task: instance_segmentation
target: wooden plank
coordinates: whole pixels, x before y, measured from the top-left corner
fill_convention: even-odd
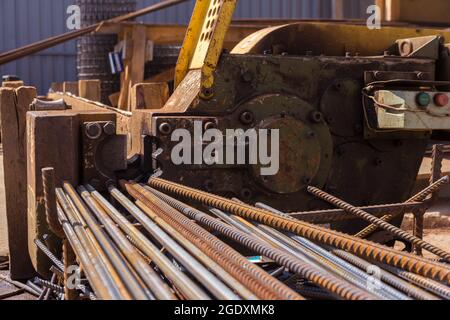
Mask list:
[[[145,83],[137,84],[132,88],[131,93],[131,99],[130,103],[132,111],[139,109],[162,109],[169,98],[169,88],[167,82],[160,82],[158,83]]]
[[[109,100],[112,107],[118,107],[119,104],[120,92],[115,92],[117,93],[114,93],[109,96]]]
[[[174,81],[175,77],[175,68],[171,68],[169,69],[164,71],[156,75],[151,77],[152,78],[145,79],[144,83],[166,82],[169,82]]]
[[[130,83],[131,70],[132,64],[131,59],[132,61],[132,55],[130,55],[130,58],[126,58],[124,61],[124,72],[122,72],[121,77],[121,87],[120,94],[118,102],[118,107],[122,110],[128,111],[128,102]],[[131,36],[131,31],[127,30],[124,33],[124,41],[126,42],[130,40],[132,35]]]
[[[24,82],[22,81],[5,81],[2,83],[2,87],[13,88],[18,88],[22,86],[24,86]]]
[[[136,25],[133,29],[132,40],[133,38],[133,43],[132,64],[130,73],[129,94],[131,91],[131,89],[135,84],[142,83],[144,79],[145,65],[147,44],[146,31],[145,26],[140,25]],[[128,104],[130,103],[130,99],[128,99]]]
[[[79,83],[79,96],[83,98],[85,98],[92,101],[101,101],[101,81],[99,80],[80,80]]]
[[[5,181],[6,201],[11,276],[14,280],[31,278],[35,273],[28,253],[27,232],[27,189],[25,141],[25,116],[27,107],[36,95],[36,90],[33,88],[28,88],[22,87],[17,92],[13,89],[5,88],[0,88],[0,108],[2,115],[2,123],[4,174]]]
[[[63,92],[66,93],[70,93],[77,96],[79,95],[79,88],[78,81],[76,82],[64,82],[63,85]]]
[[[59,82],[52,82],[51,85],[51,90],[54,92],[64,92],[64,84]]]
[[[79,142],[79,119],[77,113],[61,111],[52,111],[38,112],[34,111],[27,114],[27,153],[28,157],[27,176],[28,207],[27,211],[28,223],[28,247],[32,263],[39,274],[45,277],[49,276],[50,261],[34,244],[34,239],[41,239],[45,233],[51,235],[46,242],[52,252],[61,252],[61,242],[49,229],[46,218],[41,169],[47,167],[51,167],[55,169],[56,186],[61,188],[63,179],[77,185],[79,174],[78,146]]]

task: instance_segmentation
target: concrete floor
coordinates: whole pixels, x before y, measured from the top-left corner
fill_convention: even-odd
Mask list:
[[[8,254],[7,233],[6,211],[5,200],[5,194],[3,164],[3,153],[2,144],[0,144],[0,256],[5,256]]]

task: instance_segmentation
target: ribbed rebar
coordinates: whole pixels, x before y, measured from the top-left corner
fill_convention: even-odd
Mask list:
[[[216,207],[220,209],[248,219],[254,220],[281,230],[294,233],[310,240],[349,251],[359,256],[402,268],[406,270],[450,284],[450,268],[445,265],[429,261],[425,259],[381,245],[338,232],[333,230],[329,230],[319,226],[300,221],[279,217],[270,212],[232,201],[228,199],[170,182],[157,178],[151,178],[148,183],[154,188],[180,196],[203,204],[209,206]]]
[[[450,253],[445,252],[444,250],[440,249],[433,245],[424,241],[421,239],[402,230],[397,227],[382,220],[373,216],[366,212],[353,206],[348,203],[317,188],[313,187],[308,187],[308,192],[321,199],[330,203],[331,204],[357,216],[379,227],[400,238],[410,242],[415,245],[420,247],[441,257],[445,259],[450,259]]]
[[[382,266],[382,267],[393,273],[398,276],[415,284],[445,299],[450,300],[450,288],[440,283],[409,272],[388,266]]]
[[[433,183],[423,190],[406,201],[405,203],[420,202],[424,201],[429,195],[436,192],[445,185],[449,183],[449,177],[445,176]],[[376,231],[378,228],[376,224],[371,224],[356,234],[355,236],[361,238],[366,238]],[[382,221],[387,222],[391,221],[396,215],[389,214],[380,218]]]
[[[174,226],[189,240],[197,245],[215,260],[221,263],[224,269],[226,270],[244,284],[262,299],[302,299],[299,295],[255,265],[252,264],[239,253],[187,218],[182,214],[137,184],[126,184],[127,190],[133,197],[142,202],[159,214],[166,222]]]
[[[363,300],[376,299],[364,291],[357,288],[311,265],[305,263],[291,255],[284,252],[240,231],[237,229],[219,221],[202,212],[166,195],[159,192],[153,189],[150,189],[155,195],[192,219],[207,227],[219,232],[229,238],[232,239],[258,253],[271,259],[315,284],[345,299],[354,300]]]
[[[63,287],[49,281],[43,279],[37,278],[36,279],[37,283],[40,285],[57,293],[64,293],[64,289]]]
[[[44,168],[41,170],[42,174],[42,179],[44,195],[45,208],[46,218],[48,225],[50,229],[56,236],[60,238],[64,238],[64,232],[60,224],[59,224],[56,206],[55,181],[55,173],[53,168]]]
[[[34,239],[34,242],[39,249],[50,259],[52,263],[62,271],[64,270],[64,264],[48,249],[42,241],[38,239]]]

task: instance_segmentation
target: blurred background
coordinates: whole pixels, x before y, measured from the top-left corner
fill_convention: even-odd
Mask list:
[[[69,6],[78,2],[74,0],[0,0],[0,53],[55,35],[67,32],[66,21],[68,17],[66,11]],[[235,19],[260,18],[310,19],[359,19],[367,17],[366,11],[368,6],[375,2],[372,0],[243,0],[238,2],[238,7],[235,14]],[[19,76],[25,83],[32,84],[38,88],[43,95],[52,82],[72,81],[77,80],[77,51],[76,40],[64,44],[8,64],[0,66],[0,75],[10,74]],[[146,16],[138,20],[147,23],[187,24],[193,11],[195,1],[193,0],[185,4]],[[136,8],[141,8],[158,2],[161,0],[136,0]],[[336,2],[342,2],[341,10],[336,13]],[[105,3],[105,0],[89,0],[90,3]]]

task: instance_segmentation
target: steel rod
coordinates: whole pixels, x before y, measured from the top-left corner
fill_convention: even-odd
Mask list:
[[[152,262],[156,264],[160,270],[164,273],[187,298],[191,300],[210,300],[209,296],[187,276],[174,266],[172,262],[150,241],[131,223],[122,215],[102,196],[91,188],[88,188],[92,196],[104,209],[109,216],[125,233],[131,237],[138,248],[140,250],[150,258]]]
[[[227,287],[220,281],[207,269],[195,259],[181,246],[170,237],[171,235],[174,239],[183,240],[183,238],[179,237],[175,231],[167,227],[164,231],[157,225],[142,211],[135,205],[123,194],[115,187],[110,190],[112,196],[137,220],[141,223],[144,228],[173,256],[186,268],[211,292],[220,299],[229,300],[238,300],[239,298]],[[238,290],[240,286],[228,273],[221,272],[221,268],[211,260],[204,259],[203,261],[211,270],[220,274],[223,279],[228,279],[227,284],[235,285]],[[193,251],[197,258],[201,259],[205,256],[200,250],[196,251],[193,245],[189,246],[188,242],[184,239],[186,241],[178,241],[182,244],[189,247],[191,254]],[[247,290],[243,290],[244,294],[251,298]],[[172,231],[169,236],[166,232]]]
[[[233,227],[227,225],[209,216],[204,213],[185,204],[179,201],[150,188],[149,190],[172,206],[203,225],[221,233],[226,236],[271,259],[283,266],[313,282],[327,290],[348,299],[372,299],[372,297],[361,290],[359,290],[323,272],[323,271],[305,263],[291,255],[285,252],[267,244]]]
[[[338,232],[297,220],[280,217],[268,211],[260,209],[247,205],[241,204],[231,200],[161,179],[152,177],[149,181],[150,186],[161,191],[165,191],[204,205],[215,207],[220,209],[248,219],[262,223],[283,231],[290,232],[316,242],[346,250],[362,257],[402,268],[406,270],[450,284],[450,268],[443,264],[438,263],[378,244]]]

